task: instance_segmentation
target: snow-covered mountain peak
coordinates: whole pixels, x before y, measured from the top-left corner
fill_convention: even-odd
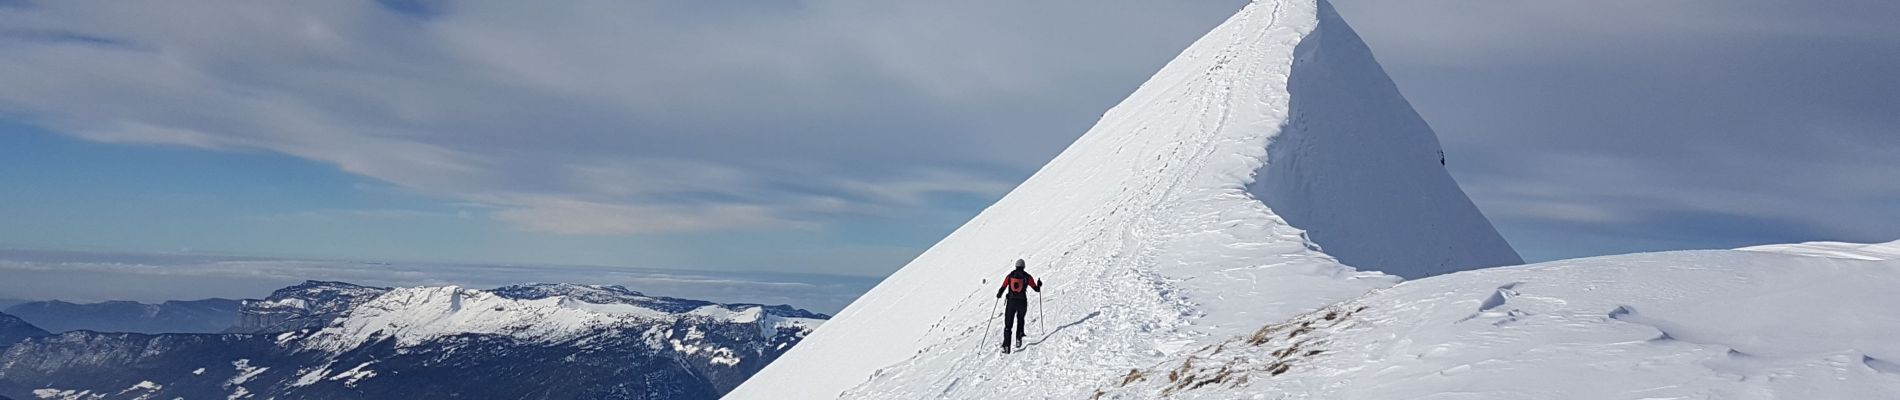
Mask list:
[[[1087,383],[1184,352],[1192,346],[1395,284],[1400,276],[1419,276],[1521,262],[1445,172],[1435,135],[1405,101],[1352,30],[1321,0],[1262,0],[1249,5],[1184,51],[1030,179],[848,307],[795,349],[732,394],[731,398],[835,398],[1075,397],[1094,387]],[[1048,284],[1030,323],[1030,352],[1062,356],[1000,358],[994,291],[1013,260],[1021,258]]]

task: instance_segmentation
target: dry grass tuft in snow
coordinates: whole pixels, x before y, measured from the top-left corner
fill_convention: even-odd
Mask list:
[[[1111,386],[1096,390],[1092,398],[1139,398],[1168,397],[1209,387],[1240,388],[1258,379],[1269,379],[1283,374],[1327,352],[1328,338],[1331,334],[1354,326],[1357,321],[1354,316],[1368,308],[1353,302],[1344,302],[1300,315],[1283,322],[1266,325],[1249,334],[1204,347],[1187,356],[1183,362],[1168,369],[1172,363],[1159,365],[1146,370],[1132,369]],[[1165,368],[1165,381],[1159,379]]]

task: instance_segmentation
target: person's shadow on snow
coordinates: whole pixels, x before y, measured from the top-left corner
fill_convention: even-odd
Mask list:
[[[1039,338],[1036,341],[1028,343],[1024,346],[1033,346],[1038,345],[1045,341],[1056,333],[1060,332],[1066,329],[1083,323],[1090,319],[1094,318],[1100,315],[1101,311],[1095,311],[1078,320],[1062,325],[1055,329],[1045,333]]]

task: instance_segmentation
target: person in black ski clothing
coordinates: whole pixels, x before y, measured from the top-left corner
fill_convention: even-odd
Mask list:
[[[1020,344],[1024,336],[1024,321],[1027,311],[1028,302],[1026,293],[1028,289],[1033,289],[1039,292],[1043,283],[1025,271],[1025,261],[1020,259],[1016,261],[1015,270],[1007,275],[997,293],[996,297],[1001,298],[1008,294],[1005,308],[1003,349],[1006,354],[1012,350],[1012,337],[1014,342]]]

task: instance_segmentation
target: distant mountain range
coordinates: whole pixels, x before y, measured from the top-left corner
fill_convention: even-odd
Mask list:
[[[267,398],[292,399],[383,398],[714,399],[726,393],[793,346],[830,316],[781,305],[729,304],[646,295],[620,286],[537,284],[478,290],[456,287],[380,288],[337,282],[312,281],[282,289],[262,300],[240,300],[234,323],[222,333],[145,333],[80,331],[51,334],[0,313],[0,397],[35,398],[137,399],[148,398]]]
[[[106,332],[163,333],[216,333],[229,329],[237,322],[242,300],[215,299],[192,301],[167,301],[156,305],[129,301],[112,301],[84,304],[54,300],[27,302],[6,307],[4,311],[39,327],[55,333],[83,330]]]
[[[48,335],[48,332],[21,319],[16,316],[0,313],[0,350],[29,338]]]

